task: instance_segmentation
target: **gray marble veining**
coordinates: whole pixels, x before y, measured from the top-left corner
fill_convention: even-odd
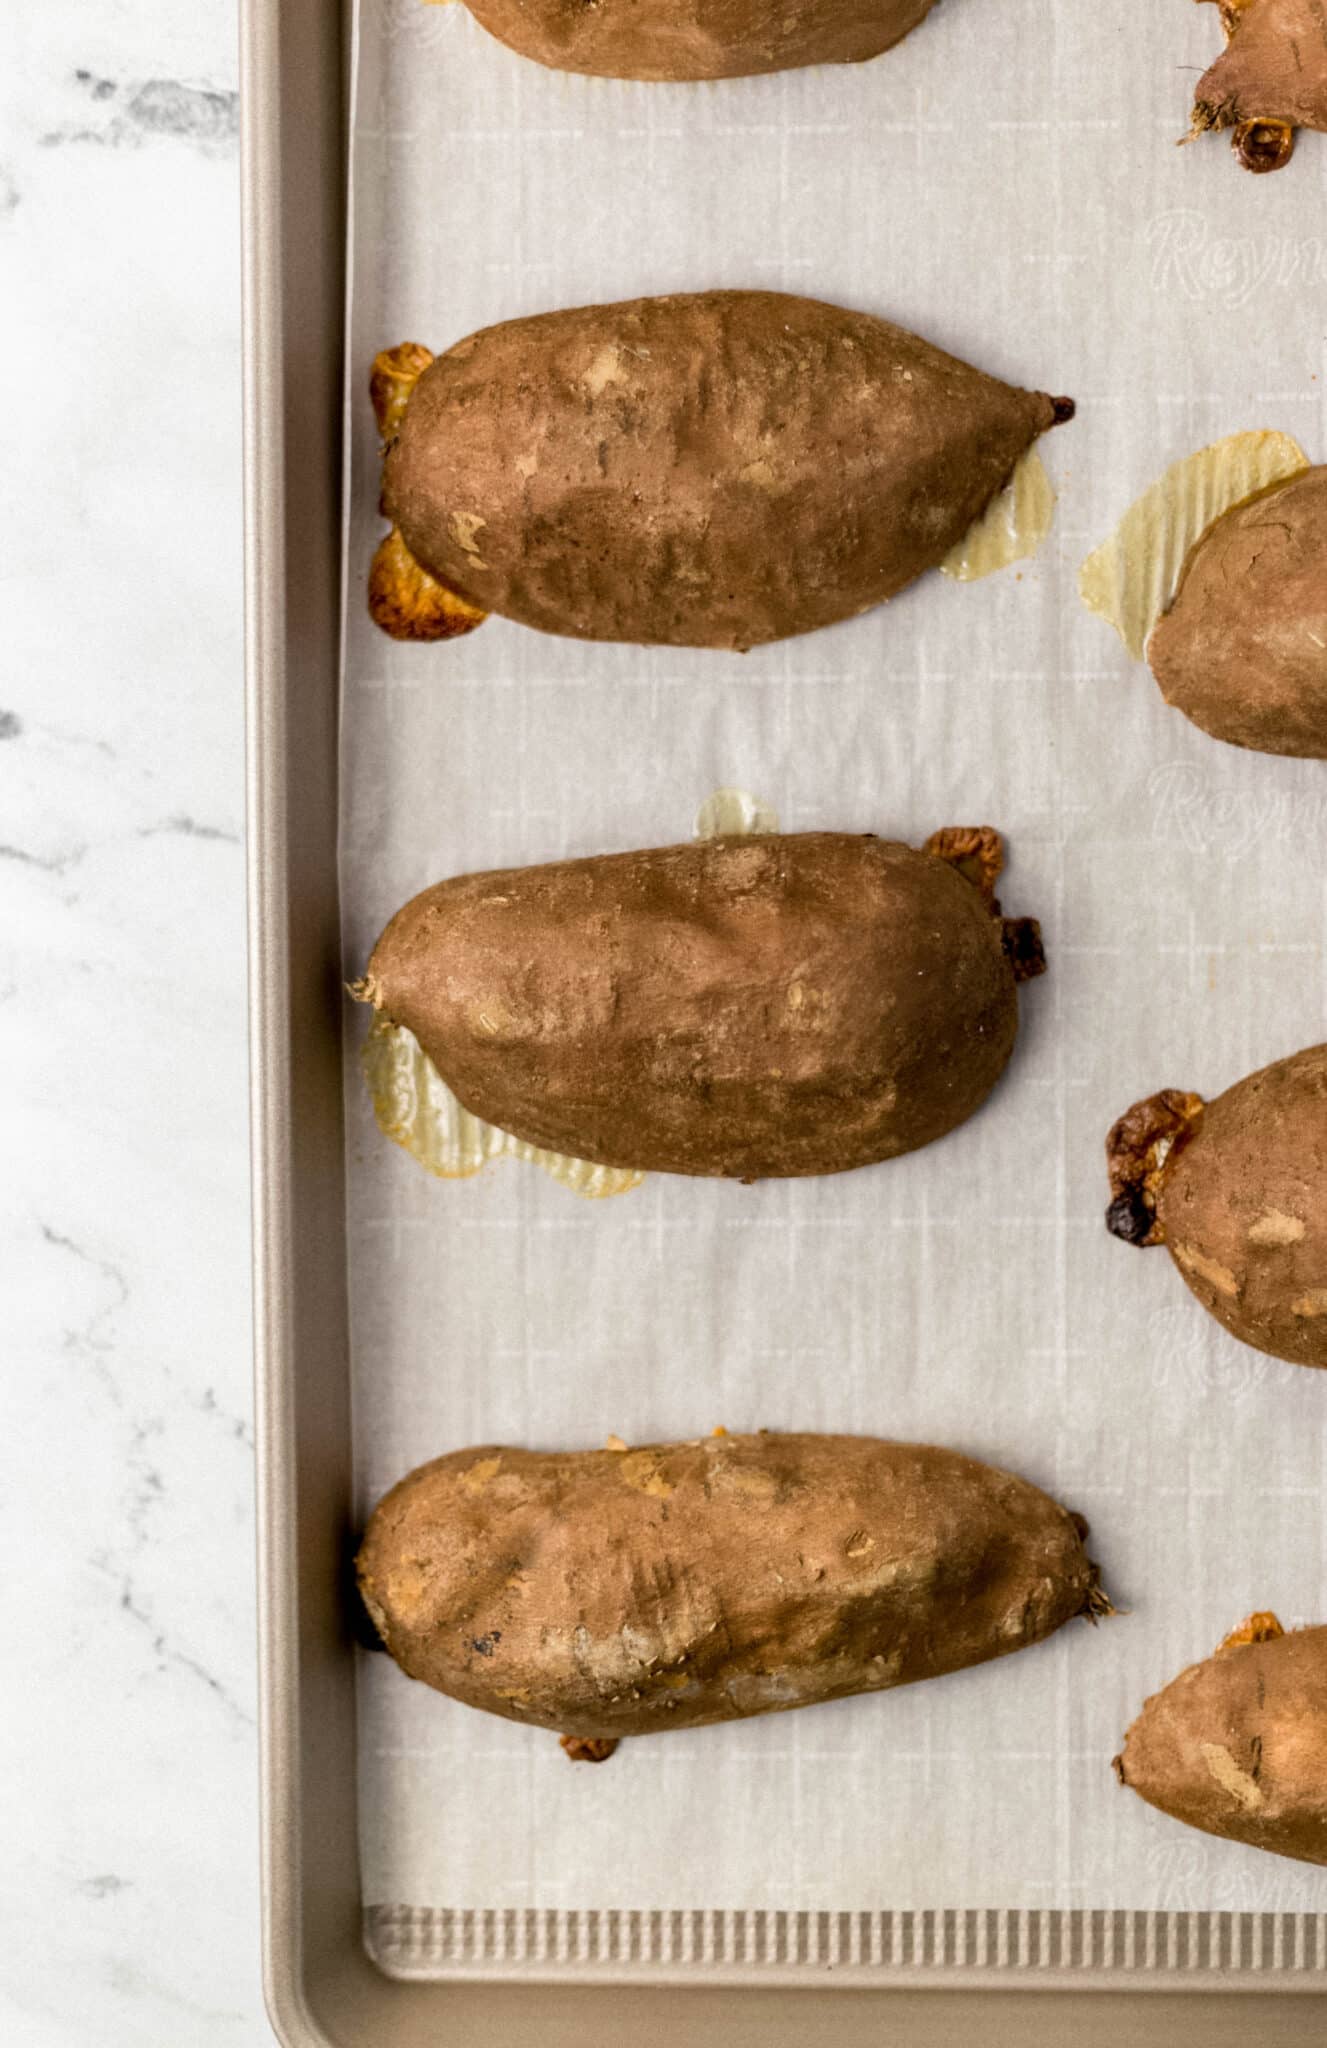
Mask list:
[[[9,1666],[0,2038],[30,2048],[231,2048],[270,2040],[259,1989],[243,894],[238,169],[234,9],[155,0],[137,9],[92,0],[16,10],[0,82],[0,351],[14,395],[1,426],[6,637],[0,667],[0,1026],[6,1073],[0,1225],[8,1368],[3,1377]]]

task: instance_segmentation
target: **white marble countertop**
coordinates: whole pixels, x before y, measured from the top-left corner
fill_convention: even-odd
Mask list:
[[[4,305],[5,644],[0,676],[0,887],[4,899],[0,1002],[7,1074],[1,1251],[11,1342],[3,1381],[8,1575],[4,1917],[0,2037],[24,2048],[208,2048],[270,2041],[259,1987],[243,890],[239,233],[235,7],[180,0],[50,0],[11,12],[0,84],[0,298]]]

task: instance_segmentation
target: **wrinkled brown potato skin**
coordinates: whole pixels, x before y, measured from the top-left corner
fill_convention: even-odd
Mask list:
[[[388,1649],[407,1673],[472,1706],[571,1736],[611,1738],[709,1723],[905,1684],[1005,1654],[1041,1639],[1095,1603],[1095,1576],[1071,1514],[1025,1481],[945,1450],[858,1437],[761,1434],[619,1450],[548,1454],[486,1446],[453,1453],[411,1473],[375,1509],[358,1558],[361,1593]]]
[[[1327,467],[1315,467],[1223,515],[1199,540],[1188,557],[1174,601],[1153,632],[1147,655],[1165,698],[1207,733],[1230,743],[1268,753],[1327,758]]]
[[[1194,1134],[1176,1146],[1166,1164],[1157,1197],[1157,1215],[1174,1261],[1197,1298],[1234,1336],[1260,1350],[1294,1363],[1327,1368],[1327,1045],[1316,1046],[1258,1071],[1208,1104]]]
[[[1309,1863],[1327,1864],[1327,1627],[1317,1627],[1228,1648],[1184,1671],[1146,1704],[1129,1730],[1116,1768],[1119,1779],[1151,1804],[1193,1827]]]
[[[471,1112],[531,1143],[598,1163],[678,1173],[746,1178],[827,1173],[872,1163],[938,1139],[979,1107],[1009,1059],[1018,1023],[1016,988],[996,919],[976,889],[943,860],[867,835],[811,833],[730,838],[449,879],[415,897],[389,924],[370,960],[366,989],[383,1015],[413,1032],[447,1084]]]
[[[1327,11],[1322,0],[1256,0],[1231,16],[1232,34],[1226,49],[1200,80],[1195,94],[1195,125],[1200,128],[1225,128],[1252,120],[1273,120],[1313,129],[1327,129]]]
[[[761,292],[728,291],[630,301],[518,319],[473,335],[433,361],[417,382],[384,467],[383,508],[423,567],[474,605],[548,632],[595,640],[740,649],[825,626],[878,604],[941,560],[1003,486],[1028,444],[1056,418],[1052,399],[1001,384],[889,323],[799,297]]]
[[[472,14],[491,34],[524,56],[565,71],[641,80],[695,80],[750,75],[815,64],[869,60],[901,40],[926,16],[935,0],[596,0],[466,0]]]

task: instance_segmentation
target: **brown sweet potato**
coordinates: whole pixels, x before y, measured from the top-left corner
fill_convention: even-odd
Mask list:
[[[1220,0],[1222,18],[1229,40],[1225,51],[1201,78],[1195,93],[1193,132],[1233,128],[1235,152],[1246,169],[1263,172],[1281,168],[1291,157],[1296,127],[1327,130],[1327,0]]]
[[[1017,982],[1042,966],[1035,925],[1001,920],[990,892],[1000,861],[999,835],[984,829],[937,834],[924,852],[866,835],[819,833],[735,837],[455,878],[428,888],[397,913],[378,942],[357,993],[413,1034],[462,1105],[487,1122],[541,1147],[607,1166],[743,1178],[830,1173],[882,1160],[939,1138],[978,1108],[1008,1062],[1018,1026]]]
[[[1261,1351],[1303,1365],[1327,1367],[1327,1045],[1316,1046],[1255,1072],[1206,1105],[1198,1096],[1170,1089],[1135,1105],[1114,1125],[1106,1143],[1113,1198],[1106,1219],[1113,1233],[1139,1245],[1165,1243],[1191,1291],[1233,1335]]]
[[[936,0],[630,0],[468,0],[466,0],[471,13],[494,36],[524,56],[564,71],[648,81],[699,80],[758,74],[823,63],[871,59],[900,41],[925,18]]]
[[[1319,465],[1225,512],[1201,537],[1188,556],[1175,597],[1151,635],[1147,656],[1165,699],[1205,731],[1229,743],[1270,753],[1327,758],[1327,468]]]
[[[391,1654],[407,1673],[472,1706],[593,1743],[790,1708],[933,1677],[1037,1643],[1074,1616],[1110,1612],[1083,1547],[1081,1521],[1027,1482],[948,1450],[850,1436],[717,1434],[697,1441],[564,1454],[485,1446],[451,1453],[411,1473],[375,1509],[359,1554],[358,1575],[365,1606]]]
[[[1327,1865],[1327,1626],[1285,1633],[1273,1614],[1254,1615],[1208,1659],[1187,1668],[1159,1693],[1150,1697],[1129,1730],[1115,1768],[1118,1779],[1154,1806],[1193,1827],[1302,1861]]]
[[[998,382],[888,322],[795,296],[753,291],[718,291],[580,308],[507,322],[472,335],[420,370],[428,352],[405,344],[375,366],[375,402],[386,445],[381,506],[409,557],[475,613],[495,612],[542,631],[593,640],[743,649],[840,621],[884,601],[946,556],[997,494],[1032,441],[1073,405]],[[400,638],[419,635],[375,580],[371,601],[380,622]]]

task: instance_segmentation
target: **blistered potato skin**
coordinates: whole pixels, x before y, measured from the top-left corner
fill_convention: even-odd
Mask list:
[[[858,61],[875,57],[898,42],[923,20],[936,0],[602,0],[590,7],[582,0],[466,0],[471,13],[494,36],[524,56],[564,71],[648,81],[698,80],[751,75],[821,63]]]
[[[1318,1045],[1251,1074],[1206,1106],[1194,1134],[1174,1149],[1161,1180],[1156,1210],[1171,1256],[1195,1296],[1234,1336],[1262,1351],[1300,1365],[1327,1367],[1327,1045]]]
[[[447,1084],[471,1112],[529,1142],[596,1163],[678,1173],[746,1178],[827,1173],[876,1162],[939,1138],[979,1107],[1006,1064],[1017,1032],[1017,994],[1000,927],[977,889],[943,860],[870,835],[810,834],[735,837],[449,879],[415,897],[390,923],[372,954],[366,984],[380,1013],[413,1032]]]
[[[1185,565],[1174,601],[1153,632],[1147,656],[1166,700],[1212,736],[1243,747],[1276,754],[1327,758],[1327,467],[1314,467],[1223,515],[1198,541]]]
[[[1121,1781],[1154,1806],[1195,1828],[1303,1861],[1327,1865],[1327,1627],[1314,1627],[1227,1648],[1180,1673],[1169,1685],[1148,1700],[1128,1732],[1116,1769]]]
[[[619,1450],[548,1454],[486,1445],[444,1456],[408,1475],[374,1510],[358,1559],[359,1587],[385,1645],[407,1673],[472,1706],[571,1736],[613,1738],[721,1721],[899,1685],[955,1670],[1032,1644],[1100,1602],[1074,1517],[1029,1483],[946,1450],[858,1437],[759,1433]]]
[[[878,604],[941,560],[1005,483],[1025,449],[1057,416],[1052,399],[995,381],[889,323],[803,298],[766,292],[720,291],[581,308],[512,321],[474,334],[434,360],[417,382],[384,463],[383,508],[425,570],[475,606],[551,633],[593,640],[740,649],[819,628]]]

